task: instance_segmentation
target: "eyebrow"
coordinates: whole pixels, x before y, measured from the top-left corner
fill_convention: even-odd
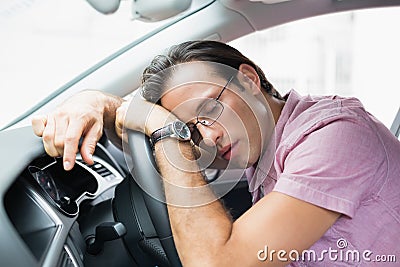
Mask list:
[[[209,96],[205,98],[204,98],[197,107],[195,111],[196,116],[196,118],[201,108],[208,99],[213,99],[213,97],[209,97]]]
[[[210,98],[213,99],[214,99],[218,101],[222,94],[224,90],[228,88],[228,86],[232,81],[234,78],[233,74],[228,80],[226,83],[220,91],[217,97],[216,98],[212,97]],[[196,111],[195,111],[197,115],[195,116],[197,116],[199,112],[201,107],[204,105],[205,101],[207,101],[207,98],[203,100],[200,105],[197,106]]]
[[[200,109],[203,107],[204,103],[210,98],[207,98],[201,101],[201,102],[197,107],[195,111],[196,115],[197,118],[199,111],[200,113]]]

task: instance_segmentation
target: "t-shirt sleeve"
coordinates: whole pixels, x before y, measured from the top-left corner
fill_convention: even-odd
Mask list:
[[[276,163],[281,172],[273,191],[277,191],[324,208],[353,217],[357,208],[362,201],[370,198],[375,184],[379,178],[384,176],[385,154],[378,136],[367,124],[356,120],[337,120],[323,126],[317,127],[298,137],[290,144],[286,144],[277,155]]]

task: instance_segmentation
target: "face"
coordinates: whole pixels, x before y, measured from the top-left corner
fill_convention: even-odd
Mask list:
[[[259,89],[251,90],[250,86],[237,74],[227,86],[221,95],[220,94],[223,88],[226,84],[227,80],[220,77],[214,77],[208,80],[213,82],[202,81],[185,83],[174,87],[166,92],[161,99],[162,106],[173,113],[181,120],[187,123],[196,123],[199,112],[205,101],[216,98],[220,95],[219,100],[224,108],[221,115],[216,122],[209,126],[198,123],[197,127],[207,148],[216,150],[216,156],[225,161],[233,168],[246,168],[257,162],[263,150],[263,132],[268,131],[267,126],[270,119],[268,105]]]

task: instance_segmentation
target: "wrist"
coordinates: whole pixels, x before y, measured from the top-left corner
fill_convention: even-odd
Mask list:
[[[156,131],[177,120],[177,117],[173,115],[174,114],[168,112],[164,112],[164,110],[154,110],[151,114],[150,118],[149,118],[145,124],[145,135],[150,136]]]
[[[190,141],[191,135],[190,130],[186,124],[179,120],[176,120],[170,123],[169,123],[165,126],[154,131],[153,132],[150,136],[150,140],[153,145],[157,143],[159,141],[165,138],[172,138],[181,141]]]
[[[116,116],[116,111],[118,108],[124,101],[123,99],[118,97],[114,96],[101,92],[99,93],[97,102],[100,108],[101,106],[102,108],[104,126],[105,128],[110,130],[114,129],[115,122]]]

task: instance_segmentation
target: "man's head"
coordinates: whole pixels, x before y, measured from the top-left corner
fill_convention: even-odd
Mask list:
[[[193,133],[201,133],[203,143],[208,147],[214,147],[219,157],[231,163],[236,167],[245,168],[255,163],[259,158],[264,148],[266,136],[270,136],[270,132],[273,128],[273,118],[265,97],[282,98],[269,82],[260,68],[234,48],[222,43],[210,41],[194,41],[185,43],[172,47],[165,55],[157,56],[145,70],[142,79],[142,96],[149,101],[159,104],[176,115],[181,120],[195,127]]]
[[[154,58],[148,67],[144,71],[142,77],[142,84],[146,86],[146,82],[156,74],[179,64],[197,61],[213,62],[228,66],[238,71],[241,64],[246,64],[254,68],[257,73],[260,80],[260,85],[268,94],[280,99],[282,99],[281,95],[277,92],[271,83],[267,80],[263,71],[252,61],[236,49],[222,42],[210,41],[189,41],[171,47],[165,55],[159,55]],[[143,91],[143,95],[147,100],[160,99],[161,97],[161,92],[157,91],[147,90],[144,86]]]

